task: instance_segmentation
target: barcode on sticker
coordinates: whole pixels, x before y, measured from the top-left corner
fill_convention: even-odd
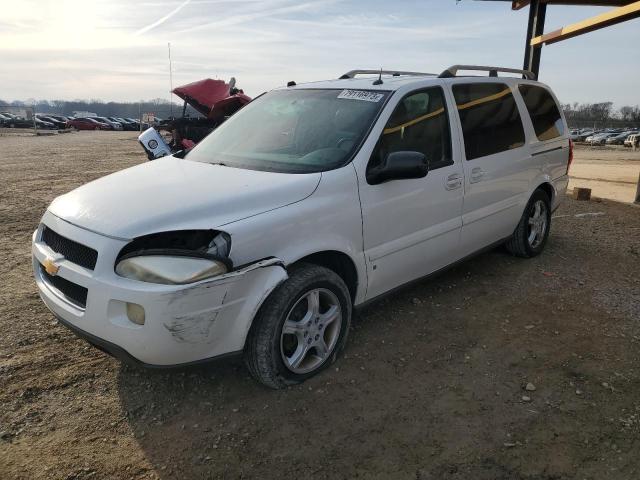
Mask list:
[[[379,102],[384,96],[384,94],[367,91],[359,90],[353,90],[345,89],[339,94],[337,98],[342,99],[346,99],[359,100],[371,102]]]

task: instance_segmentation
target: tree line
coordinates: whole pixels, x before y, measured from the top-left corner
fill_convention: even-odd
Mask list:
[[[570,104],[561,104],[562,108],[569,126],[578,128],[589,127],[604,128],[615,127],[640,126],[640,106],[623,106],[614,110],[612,102],[588,103],[576,103]]]

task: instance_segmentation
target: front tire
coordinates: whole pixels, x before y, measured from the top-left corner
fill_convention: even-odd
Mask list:
[[[334,362],[338,354],[345,345],[351,320],[352,303],[349,291],[343,280],[332,270],[314,264],[300,264],[291,270],[289,278],[272,292],[257,314],[248,337],[245,349],[245,362],[252,376],[267,387],[278,389],[300,383],[313,376]]]
[[[550,200],[546,192],[542,190],[536,190],[530,199],[524,211],[521,219],[512,236],[506,243],[506,247],[509,252],[516,256],[524,258],[531,258],[540,254],[543,250],[548,238],[551,224],[551,215]]]

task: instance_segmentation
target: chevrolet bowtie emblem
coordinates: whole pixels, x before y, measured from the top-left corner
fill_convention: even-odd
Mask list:
[[[56,264],[54,259],[47,257],[43,262],[42,264],[45,270],[49,275],[54,276],[58,273],[60,267]]]

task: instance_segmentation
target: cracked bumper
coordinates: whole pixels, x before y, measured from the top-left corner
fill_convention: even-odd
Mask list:
[[[151,366],[173,366],[197,362],[242,350],[247,334],[258,308],[273,289],[287,277],[286,271],[277,259],[267,259],[218,277],[189,285],[160,285],[134,281],[117,276],[113,268],[117,254],[127,241],[110,238],[81,229],[47,213],[42,222],[61,235],[93,248],[99,252],[96,268],[92,271],[65,260],[59,262],[58,276],[87,289],[87,301],[84,309],[67,300],[42,274],[40,266],[51,253],[47,245],[40,241],[40,228],[35,234],[32,250],[35,281],[43,302],[62,322],[81,336],[118,357],[130,357],[136,361]],[[131,322],[126,315],[126,302],[139,304],[145,309],[145,322],[142,326]]]

